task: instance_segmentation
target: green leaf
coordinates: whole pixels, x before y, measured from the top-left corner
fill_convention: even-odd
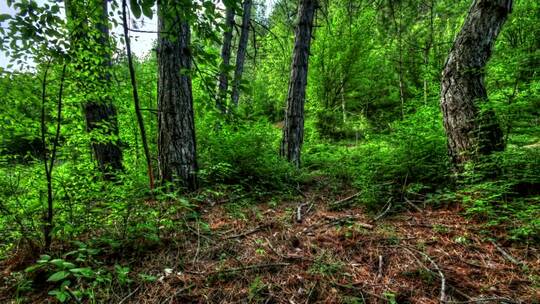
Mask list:
[[[60,271],[51,275],[47,280],[49,282],[57,282],[62,280],[69,276],[71,274],[67,271]]]
[[[0,22],[3,22],[11,18],[12,17],[8,14],[0,14]]]
[[[133,13],[136,18],[140,18],[141,14],[141,8],[137,0],[130,0],[130,5],[132,13]]]
[[[77,274],[79,274],[85,277],[93,277],[94,275],[94,271],[90,268],[86,267],[84,268],[76,268],[70,269],[70,272]]]
[[[147,17],[151,19],[152,19],[153,15],[152,6],[153,8],[154,2],[153,0],[143,0],[141,4],[143,14]]]

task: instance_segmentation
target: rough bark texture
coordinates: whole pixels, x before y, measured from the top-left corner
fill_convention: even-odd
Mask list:
[[[231,97],[234,107],[238,106],[243,69],[246,55],[249,36],[249,28],[251,17],[251,12],[252,0],[244,0],[243,5],[243,10],[242,25],[237,53],[236,64],[233,83],[233,89]]]
[[[316,0],[300,0],[298,12],[298,22],[295,32],[295,41],[288,92],[286,113],[285,114],[285,124],[283,130],[283,135],[280,152],[280,155],[298,167],[300,164],[300,154],[303,141],[304,125],[304,110],[305,96],[307,81],[309,54],[312,35],[313,23],[317,2]]]
[[[83,107],[86,124],[86,128],[89,133],[99,130],[100,136],[107,138],[107,140],[97,139],[92,139],[91,142],[92,151],[99,169],[108,180],[114,178],[114,172],[122,169],[122,152],[119,146],[118,137],[118,123],[116,110],[110,99],[106,98],[97,98],[92,98],[101,100],[89,100],[85,102]],[[109,44],[108,13],[107,0],[100,0],[95,2],[99,7],[99,20],[94,20],[97,30],[100,34],[97,43],[99,46],[99,50],[91,50],[103,57],[99,67],[93,69],[92,74],[97,70],[100,75],[100,82],[99,86],[106,87],[110,85],[110,76],[111,58]],[[79,9],[85,9],[73,1],[65,1],[66,7],[66,14],[71,21],[81,24],[89,21],[80,19],[84,18],[78,14]],[[94,38],[87,37],[86,33],[78,31],[71,33],[71,41],[73,49],[81,49],[93,44],[89,40]],[[77,63],[78,67],[84,69],[92,66],[87,62]]]
[[[168,4],[164,1],[159,7],[158,62],[158,157],[161,182],[172,182],[192,190],[196,188],[197,184],[196,176],[197,170],[192,89],[190,71],[192,58],[189,46],[190,42],[190,30],[188,22],[177,16],[171,16],[174,11],[173,4]]]
[[[449,155],[454,163],[459,165],[471,159],[480,154],[488,154],[495,151],[504,149],[503,136],[501,129],[492,110],[480,111],[479,105],[487,100],[487,94],[484,82],[485,66],[491,55],[493,45],[512,7],[512,0],[475,0],[470,10],[462,28],[456,39],[448,57],[442,74],[441,97],[441,106],[448,142]]]
[[[226,98],[228,89],[229,71],[231,52],[232,41],[233,33],[234,19],[235,13],[233,7],[227,6],[226,10],[225,23],[225,28],[222,47],[221,51],[222,65],[222,69],[219,76],[218,91],[218,96],[217,107],[222,113],[226,113]]]

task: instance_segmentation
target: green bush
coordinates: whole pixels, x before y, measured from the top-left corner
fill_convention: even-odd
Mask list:
[[[200,175],[203,181],[208,184],[218,183],[231,184],[241,183],[249,187],[260,187],[273,189],[283,187],[285,182],[291,178],[293,171],[292,166],[278,156],[278,150],[281,131],[264,120],[253,122],[244,122],[233,124],[226,124],[216,125],[211,117],[207,117],[198,126],[199,135],[197,139],[201,171]]]

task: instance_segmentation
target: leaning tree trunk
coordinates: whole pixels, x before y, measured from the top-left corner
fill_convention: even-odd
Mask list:
[[[246,55],[249,36],[249,28],[251,17],[251,12],[252,0],[244,0],[243,5],[243,10],[242,25],[239,42],[237,53],[235,73],[234,72],[233,88],[231,97],[233,106],[237,107],[238,105],[240,93],[240,87],[241,83],[244,64]]]
[[[481,110],[481,104],[487,102],[487,93],[484,82],[485,66],[491,55],[491,50],[500,31],[512,8],[512,0],[475,0],[449,54],[442,74],[441,97],[441,106],[448,143],[449,154],[454,164],[459,165],[480,155],[504,149],[503,135],[493,110]]]
[[[230,61],[233,32],[234,20],[235,13],[234,11],[234,7],[229,4],[226,8],[225,24],[225,28],[222,47],[221,52],[222,63],[221,70],[219,75],[218,92],[217,104],[218,110],[222,113],[226,113],[226,99],[228,87]]]
[[[190,42],[190,30],[188,22],[172,12],[176,12],[174,1],[162,1],[158,9],[159,13],[158,26],[159,30],[158,39],[158,127],[159,131],[158,140],[158,157],[161,182],[173,182],[190,190],[196,189],[196,178],[197,167],[192,88],[190,72],[192,56],[189,46]]]
[[[76,68],[97,76],[99,84],[95,84],[95,88],[100,87],[105,91],[110,86],[111,78],[110,72],[111,62],[111,49],[109,43],[108,12],[107,0],[101,0],[96,2],[99,7],[95,10],[99,13],[95,20],[82,19],[87,18],[80,15],[85,8],[75,1],[65,1],[67,18],[72,22],[72,29],[70,36],[73,52],[77,49],[85,50],[95,54],[100,58],[99,63],[85,61],[85,58],[79,59],[74,53]],[[87,92],[94,97],[85,102],[83,107],[87,132],[91,134],[91,143],[92,151],[99,169],[107,179],[113,179],[115,172],[122,169],[122,153],[119,145],[117,112],[111,100],[103,94],[94,94],[97,92]],[[91,37],[80,30],[81,25],[90,21],[96,24],[97,39]],[[81,81],[88,81],[82,76]]]
[[[308,64],[314,17],[317,4],[317,0],[300,0],[298,12],[298,22],[295,32],[295,41],[288,92],[286,113],[285,114],[285,123],[283,129],[283,136],[281,145],[280,154],[297,167],[300,165],[300,154],[303,141],[304,125],[304,108],[308,71]]]

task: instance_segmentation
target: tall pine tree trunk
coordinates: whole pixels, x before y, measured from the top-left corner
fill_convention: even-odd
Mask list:
[[[75,67],[88,75],[97,76],[99,83],[94,83],[89,87],[100,88],[106,92],[110,86],[111,50],[109,43],[108,12],[107,0],[98,0],[91,3],[98,6],[96,10],[90,10],[82,4],[76,1],[66,0],[65,5],[67,18],[71,25],[70,30],[70,40]],[[111,100],[102,92],[84,92],[93,97],[84,102],[83,107],[87,130],[91,135],[91,143],[92,151],[99,169],[107,179],[113,179],[115,172],[122,169],[122,152],[119,145],[117,112]],[[76,51],[87,51],[94,54],[100,59],[97,65],[92,59],[90,63],[87,58],[80,58]],[[90,35],[82,30],[82,25],[89,24],[95,24],[96,35]],[[80,82],[87,82],[86,76],[80,76]],[[94,15],[88,11],[99,13]]]
[[[159,30],[158,39],[158,151],[159,170],[162,182],[173,182],[190,190],[196,189],[197,183],[196,174],[197,172],[196,149],[193,106],[192,87],[190,72],[192,58],[190,48],[190,30],[188,22],[183,18],[179,16],[180,10],[175,7],[175,1],[161,1],[158,10],[158,26]]]
[[[285,124],[283,128],[283,135],[280,152],[280,155],[298,167],[300,166],[300,160],[301,148],[303,143],[304,123],[304,111],[305,95],[307,83],[309,54],[312,35],[313,22],[317,4],[317,0],[300,0],[298,12],[298,21],[295,32],[295,41],[288,92],[286,113],[285,114]]]
[[[504,149],[503,135],[497,120],[493,110],[480,110],[481,104],[487,102],[487,94],[484,82],[485,68],[496,39],[512,8],[512,0],[475,0],[449,54],[442,74],[441,97],[441,106],[448,142],[449,154],[454,164],[458,165],[473,159],[480,154],[488,154],[495,151]]]
[[[233,106],[237,107],[238,105],[240,93],[240,87],[241,83],[244,64],[247,50],[249,35],[249,28],[251,17],[251,12],[252,0],[244,0],[243,5],[243,10],[242,25],[240,37],[237,54],[235,71],[234,75],[232,96],[231,96]]]
[[[226,113],[226,99],[228,88],[229,72],[232,42],[234,21],[235,14],[234,7],[228,5],[226,8],[225,24],[225,28],[222,47],[221,52],[222,64],[220,73],[219,77],[217,106],[221,113]]]

